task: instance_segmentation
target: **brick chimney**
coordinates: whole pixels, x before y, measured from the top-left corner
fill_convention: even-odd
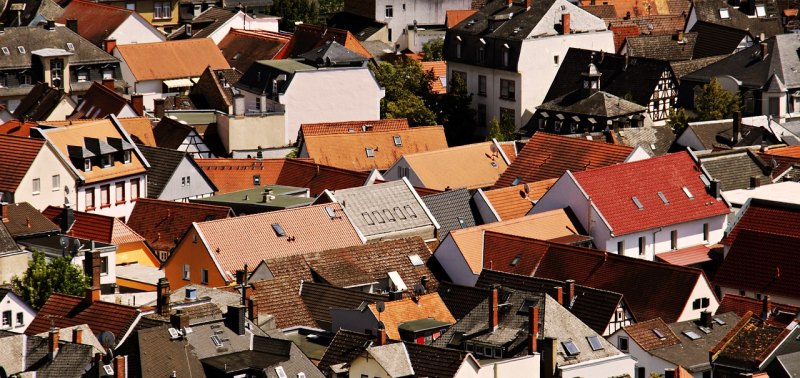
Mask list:
[[[60,339],[59,328],[54,327],[50,329],[48,336],[48,358],[52,361],[58,353],[59,347],[59,337]]]
[[[760,178],[756,176],[751,176],[750,179],[750,188],[757,188],[761,186]]]
[[[169,283],[167,278],[159,278],[157,286],[157,296],[156,311],[159,315],[164,316],[169,316],[170,312],[170,290]]]
[[[699,320],[700,325],[704,327],[711,328],[713,327],[712,317],[710,312],[706,310],[705,310],[700,313],[700,322]]]
[[[182,310],[178,309],[175,313],[170,315],[170,327],[177,329],[181,329],[185,328],[189,326],[190,317],[186,314],[184,314]]]
[[[761,58],[762,60],[766,59],[767,55],[769,54],[769,50],[768,45],[766,42],[761,42],[760,45],[760,50]]]
[[[112,54],[114,49],[115,48],[117,44],[115,39],[107,39],[103,41],[103,48],[107,53]]]
[[[90,277],[91,282],[90,286],[86,291],[86,296],[85,301],[90,304],[100,300],[101,286],[100,280],[101,268],[101,261],[100,252],[92,250],[85,252],[84,265],[86,275]]]
[[[509,7],[513,5],[513,0],[507,0],[507,6],[509,6]]]
[[[568,13],[564,13],[561,15],[562,29],[562,34],[564,35],[568,35],[571,33],[570,22],[570,14]]]
[[[165,115],[165,99],[161,98],[156,98],[158,99],[154,99],[154,115],[155,117],[160,119],[164,117]]]
[[[72,334],[72,342],[76,344],[83,344],[83,329],[79,328],[74,328]]]
[[[733,145],[739,144],[740,136],[742,117],[741,111],[736,111],[733,115],[732,137],[731,141]]]
[[[764,295],[762,299],[762,312],[761,316],[762,320],[767,320],[769,317],[771,313],[772,306],[771,299],[769,295]]]
[[[532,5],[532,0],[524,0],[524,6],[527,8],[525,9],[530,9]]]
[[[143,116],[144,114],[143,95],[139,94],[135,94],[131,95],[131,100],[130,102],[133,109],[139,116]]]
[[[116,91],[115,87],[115,83],[113,79],[103,79],[102,81],[102,85],[108,89],[112,91]]]
[[[378,333],[376,341],[377,346],[382,346],[387,344],[387,340],[388,340],[386,331],[385,326],[383,322],[379,322],[377,333]]]
[[[66,201],[65,201],[63,214],[60,220],[60,228],[63,233],[67,233],[70,229],[74,223],[74,212],[71,205]]]
[[[558,351],[556,338],[545,337],[542,342],[542,360],[541,369],[542,371],[541,378],[553,378],[555,375],[557,367],[557,359]]]
[[[5,203],[0,203],[0,216],[2,219],[2,223],[7,223],[10,221],[8,215],[8,210],[9,204],[4,202]]]
[[[498,286],[494,285],[492,288],[492,292],[489,299],[489,308],[490,312],[489,315],[489,327],[491,333],[498,328],[499,324],[499,307]]]
[[[529,319],[529,335],[528,354],[531,355],[537,352],[537,342],[539,327],[539,311],[538,307],[534,306],[530,306],[528,311]]]
[[[247,308],[248,315],[248,319],[252,322],[258,325],[259,310],[258,305],[256,301],[252,299],[248,299],[248,310]]]
[[[559,286],[553,288],[553,298],[557,300],[557,302],[561,305],[563,305],[563,288]]]
[[[225,325],[231,330],[238,335],[244,335],[245,331],[245,317],[246,307],[239,304],[234,305],[228,305],[227,309],[227,313],[224,321]]]
[[[573,279],[569,279],[565,281],[566,293],[566,300],[563,302],[567,305],[565,306],[570,306],[575,296],[575,282]]]
[[[66,27],[72,31],[76,33],[78,33],[78,20],[76,19],[67,19],[66,22]]]
[[[114,360],[114,378],[126,378],[126,369],[127,365],[126,356],[116,356]]]

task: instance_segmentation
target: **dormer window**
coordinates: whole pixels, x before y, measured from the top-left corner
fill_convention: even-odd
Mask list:
[[[367,147],[366,149],[365,147],[366,156],[369,158],[375,157],[374,150],[375,149],[371,148]]]
[[[24,46],[17,46],[18,52],[21,54],[25,54],[26,51]]]
[[[729,9],[727,8],[720,8],[719,12],[720,14],[720,18],[723,19],[729,19],[730,17]]]
[[[113,164],[113,158],[111,154],[105,154],[107,155],[103,155],[101,159],[101,163],[103,168],[111,167]]]
[[[90,159],[84,159],[84,171],[88,172],[91,171],[91,167],[92,167]]]
[[[124,151],[123,154],[123,163],[125,163],[126,164],[131,162],[131,151]]]

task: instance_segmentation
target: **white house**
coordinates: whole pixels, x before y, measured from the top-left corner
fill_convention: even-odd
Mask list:
[[[0,316],[1,314],[0,330],[3,330],[18,333],[24,333],[28,325],[36,317],[36,311],[23,300],[9,289],[0,289]]]
[[[225,9],[218,7],[210,7],[193,19],[191,23],[184,24],[179,31],[188,37],[195,38],[209,38],[217,45],[227,36],[231,29],[242,29],[250,31],[262,31],[279,32],[279,23],[280,17],[272,16],[264,16],[256,18],[240,10],[236,11]],[[193,32],[191,28],[193,24],[201,24],[208,22],[212,24],[198,31]]]
[[[569,47],[608,52],[615,51],[612,32],[608,31],[603,20],[587,12],[566,0],[531,1],[496,0],[489,3],[477,12],[449,30],[445,39],[444,55],[448,65],[448,77],[450,81],[458,75],[465,81],[468,91],[474,94],[473,105],[477,109],[479,125],[485,125],[492,119],[509,118],[519,128],[527,122],[544,99]]]
[[[63,12],[56,22],[64,25],[99,47],[110,46],[105,41],[113,41],[111,46],[141,43],[161,42],[166,40],[166,36],[157,29],[135,11],[121,7],[84,0],[76,0],[68,3]]]
[[[592,236],[595,246],[599,249],[618,254],[650,260],[655,260],[655,255],[694,246],[715,244],[722,239],[730,209],[719,193],[719,182],[709,180],[706,173],[689,153],[682,152],[643,160],[575,173],[567,171],[536,204],[530,213],[534,214],[556,209],[570,207],[585,230]]]

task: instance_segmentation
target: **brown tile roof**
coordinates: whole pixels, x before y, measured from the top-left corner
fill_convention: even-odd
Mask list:
[[[98,119],[106,117],[111,114],[117,115],[128,105],[128,101],[118,93],[97,82],[93,82],[74,111],[69,117],[69,119]],[[43,124],[50,124],[47,120]]]
[[[0,191],[12,193],[16,191],[21,181],[27,173],[35,159],[44,146],[45,140],[9,135],[0,135],[0,172]]]
[[[38,127],[38,124],[35,122],[23,122],[18,120],[12,119],[0,125],[0,134],[6,135],[10,135],[24,137],[30,137],[30,129],[34,127]]]
[[[611,4],[601,4],[599,5],[582,5],[581,8],[585,10],[591,14],[602,19],[612,19],[617,17],[617,12],[615,6]]]
[[[283,59],[287,57],[288,53],[287,46],[291,37],[290,34],[262,31],[231,29],[229,33],[219,43],[219,48],[231,67],[244,72],[256,61],[260,60]]]
[[[379,314],[374,303],[367,306],[377,320],[378,316],[385,325],[388,338],[394,340],[400,340],[398,326],[405,322],[422,319],[431,318],[440,321],[454,324],[456,321],[440,297],[438,293],[430,293],[411,298],[405,298],[400,300],[387,302],[385,304],[385,310]]]
[[[255,266],[262,260],[363,244],[363,241],[339,204],[333,203],[306,207],[196,223],[195,227],[201,235],[212,256],[219,264],[223,272],[234,272],[245,264]],[[285,236],[278,236],[271,226],[277,224],[284,230]],[[330,208],[343,216],[332,219],[325,210]]]
[[[145,116],[141,117],[129,117],[117,118],[121,125],[132,137],[135,143],[150,146],[155,146],[155,138],[153,134],[153,127],[148,117]],[[66,127],[88,123],[98,122],[104,120],[101,118],[95,119],[76,119],[72,120],[44,121],[38,122],[38,124],[49,126]]]
[[[357,39],[347,30],[308,24],[302,24],[296,26],[294,33],[287,47],[290,56],[295,57],[308,52],[315,48],[325,45],[326,42],[334,41],[340,44],[346,48],[368,59],[372,58],[372,56]]]
[[[299,294],[302,283],[302,279],[297,277],[287,276],[273,278],[272,280],[257,281],[252,283],[253,289],[250,297],[258,305],[259,313],[264,313],[274,316],[276,327],[280,329],[296,326],[304,326],[317,328],[318,326]]]
[[[451,28],[464,20],[468,18],[478,11],[474,9],[469,9],[467,10],[446,10],[446,25],[448,29]]]
[[[521,184],[514,186],[489,190],[485,191],[484,193],[490,203],[499,216],[501,220],[509,220],[524,217],[534,206],[531,201],[538,201],[557,180],[557,178],[553,178],[527,184],[530,191],[525,195],[524,188],[526,184]]]
[[[405,155],[444,149],[448,148],[443,127],[439,126],[427,126],[410,128],[406,130],[365,132],[308,136],[304,136],[304,145],[309,157],[319,164],[357,171],[368,171],[374,169],[383,171],[389,168],[401,157]],[[373,157],[367,156],[365,148],[373,148]],[[398,136],[401,142],[399,146],[394,141]]]
[[[54,292],[48,299],[25,330],[25,335],[34,335],[49,331],[51,325],[61,328],[85,324],[89,326],[94,334],[98,334],[107,330],[115,335],[117,342],[121,341],[133,324],[139,314],[139,310],[133,307],[101,301],[97,301],[87,305],[83,297],[68,295]]]
[[[68,146],[84,146],[84,138],[95,138],[105,141],[108,137],[125,139],[110,120],[98,120],[96,121],[83,123],[64,128],[57,128],[43,131],[44,136],[65,156],[69,156]],[[90,183],[142,173],[146,171],[145,167],[138,155],[133,151],[130,163],[124,164],[116,161],[113,167],[100,169],[95,167],[88,172],[73,166],[74,171],[79,172],[83,177],[85,183]]]
[[[438,150],[406,155],[402,157],[413,171],[424,187],[438,190],[462,188],[473,189],[492,186],[508,167],[508,163],[502,155],[494,142],[483,142]]]
[[[11,236],[15,238],[23,236],[38,234],[55,234],[60,232],[60,227],[51,221],[31,205],[26,202],[3,205],[7,206],[9,222],[3,224]]]
[[[199,77],[209,65],[213,69],[220,69],[231,68],[218,48],[211,39],[205,38],[184,40],[124,45],[118,45],[117,48],[122,58],[130,69],[136,81],[161,80],[191,77]]]
[[[744,316],[749,311],[755,314],[762,314],[763,306],[763,298],[762,300],[731,294],[726,294],[722,299],[716,312],[719,313],[733,312],[740,316]],[[772,302],[770,300],[769,305],[770,316],[767,321],[771,324],[779,326],[788,326],[800,313],[800,307]]]
[[[341,134],[351,133],[391,131],[408,130],[410,127],[406,118],[400,119],[389,119],[339,122],[316,123],[304,124],[301,125],[301,132],[303,137],[320,135]],[[369,130],[365,130],[368,126]]]
[[[432,71],[433,75],[431,82],[431,89],[432,93],[439,94],[443,94],[447,92],[446,83],[443,83],[441,79],[447,79],[447,66],[445,61],[421,61],[422,68],[424,72],[428,72]]]
[[[709,353],[712,364],[717,364],[732,367],[736,367],[748,371],[753,371],[759,367],[780,344],[784,342],[786,337],[794,331],[787,327],[775,326],[762,322],[758,316],[748,312],[731,330]]]
[[[74,222],[68,231],[67,235],[79,238],[91,240],[118,245],[128,243],[138,242],[145,240],[142,236],[138,234],[129,227],[118,218],[92,213],[74,211]],[[49,206],[41,213],[55,224],[60,224],[65,209],[59,207]]]
[[[771,148],[766,152],[763,153],[766,155],[770,155],[784,157],[795,158],[800,159],[800,146],[785,146],[787,147],[775,148]]]
[[[176,241],[182,238],[193,222],[199,222],[227,218],[232,214],[229,207],[202,204],[158,200],[154,199],[140,198],[136,202],[128,220],[127,225],[145,238],[152,247],[157,250],[170,250],[176,246]]]
[[[688,266],[707,262],[711,261],[710,253],[711,249],[708,245],[697,245],[694,246],[657,254],[655,258],[659,261],[663,261],[675,265]]]
[[[82,37],[88,40],[94,45],[101,46],[104,40],[106,39],[130,17],[136,14],[136,12],[120,7],[114,6],[83,0],[76,0],[68,3],[60,17],[55,21],[65,25],[67,20],[78,20],[78,28],[77,33]]]
[[[357,308],[364,302],[373,303],[379,301],[389,301],[388,295],[381,295],[368,293],[356,290],[337,287],[321,283],[309,282],[303,282],[301,289],[300,296],[311,315],[320,328],[327,329],[331,329],[332,323],[331,309],[353,309]]]
[[[729,232],[721,242],[721,244],[728,246],[734,245],[739,232],[743,230],[748,230],[788,236],[800,238],[800,230],[797,226],[800,222],[800,206],[791,204],[761,199],[751,199],[749,206],[740,210],[742,213],[732,226]]]
[[[657,318],[622,327],[628,334],[643,350],[648,351],[673,345],[680,344],[680,340],[669,327],[661,318]],[[663,337],[656,334],[654,330],[658,330]]]
[[[520,151],[514,163],[501,175],[494,187],[499,188],[510,186],[516,178],[520,177],[520,182],[527,183],[560,177],[568,170],[576,172],[622,163],[634,149],[630,147],[603,143],[582,139],[570,138],[541,132],[537,132]]]

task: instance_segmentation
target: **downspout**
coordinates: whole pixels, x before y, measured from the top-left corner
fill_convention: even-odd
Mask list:
[[[659,229],[653,232],[653,251],[654,255],[653,257],[653,261],[655,261],[656,249],[657,244],[656,241],[656,235],[657,233],[662,231],[663,229],[663,227],[659,227]]]

